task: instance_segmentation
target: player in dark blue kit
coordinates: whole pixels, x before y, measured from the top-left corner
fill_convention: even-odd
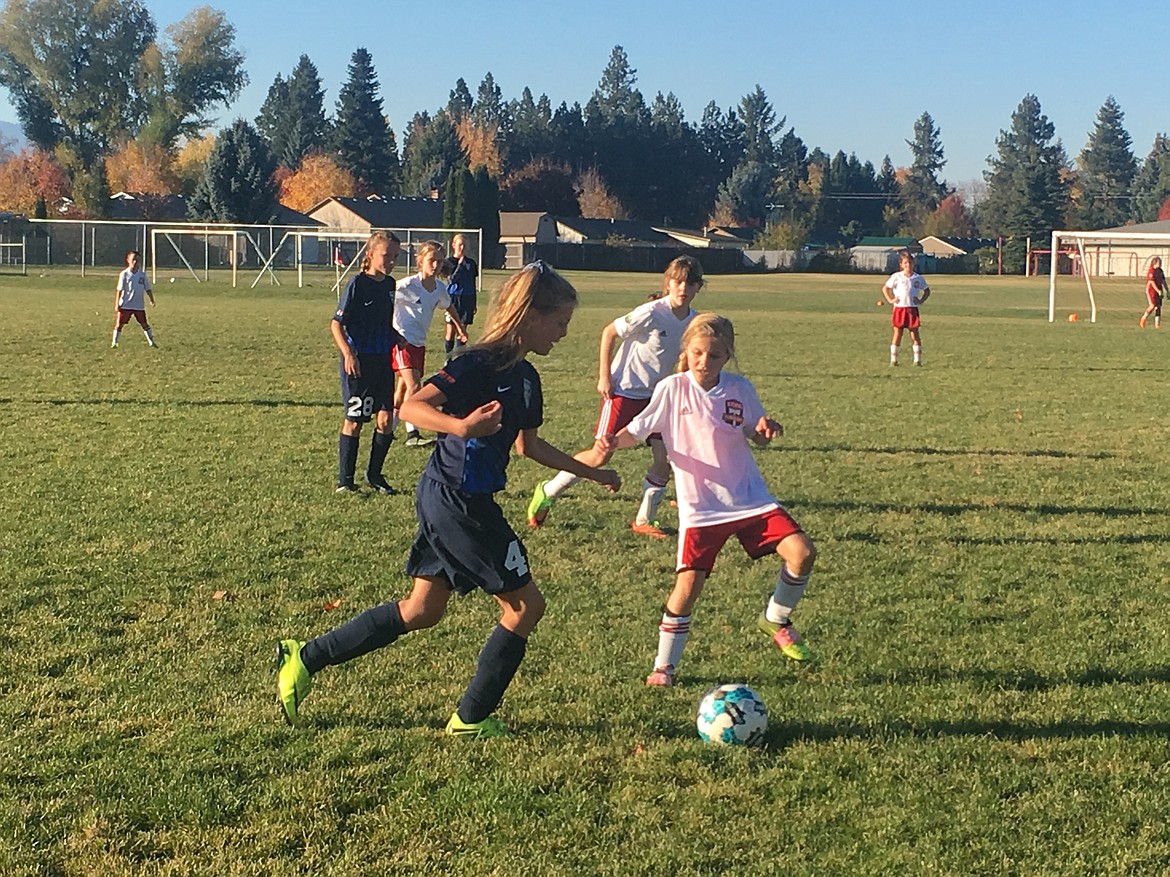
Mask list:
[[[472,324],[477,308],[477,297],[476,282],[478,275],[478,268],[474,260],[464,254],[468,239],[461,233],[455,235],[451,241],[451,255],[445,261],[440,272],[447,283],[447,291],[465,329]],[[448,361],[461,350],[463,345],[458,339],[455,326],[448,315],[445,319],[445,352]]]
[[[277,646],[278,694],[286,720],[294,725],[315,673],[389,644],[407,632],[434,626],[443,616],[452,593],[466,594],[478,588],[494,596],[501,608],[501,619],[481,651],[475,673],[445,729],[451,735],[473,737],[510,736],[508,729],[493,714],[525,654],[528,639],[544,612],[545,599],[531,576],[525,547],[505,519],[492,494],[504,488],[510,450],[555,470],[566,469],[616,491],[621,484],[616,472],[586,466],[538,437],[543,405],[539,374],[524,358],[531,353],[546,356],[566,332],[578,298],[572,286],[542,261],[518,271],[503,287],[481,341],[434,376],[403,405],[402,417],[440,435],[417,487],[418,530],[405,569],[414,579],[409,597],[370,609],[338,628],[307,643],[284,639]]]
[[[339,438],[339,467],[337,492],[359,492],[354,480],[361,425],[375,418],[375,427],[366,474],[367,484],[377,492],[389,495],[396,492],[384,479],[382,469],[393,436],[391,420],[394,389],[394,376],[389,355],[399,336],[392,324],[396,283],[389,273],[396,263],[400,250],[400,240],[390,232],[375,232],[368,241],[360,272],[351,279],[332,319],[330,332],[341,355],[340,374],[344,417]]]

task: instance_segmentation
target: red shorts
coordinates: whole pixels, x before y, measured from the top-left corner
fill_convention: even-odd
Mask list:
[[[650,399],[635,399],[618,395],[614,395],[607,399],[603,399],[595,435],[596,439],[606,435],[612,436],[631,422],[633,418],[649,405]]]
[[[417,370],[420,374],[424,371],[425,346],[417,346],[404,342],[400,342],[393,347],[391,354],[391,361],[394,371],[398,372],[410,369]]]
[[[699,570],[709,574],[713,568],[716,557],[728,538],[735,534],[749,557],[757,559],[774,553],[777,545],[789,536],[803,530],[785,509],[780,507],[755,516],[721,524],[682,528],[679,535],[676,571]]]
[[[145,310],[119,308],[117,312],[116,323],[116,328],[121,328],[129,322],[131,318],[135,318],[143,328],[149,328],[146,316]]]
[[[892,324],[894,328],[913,329],[918,329],[920,325],[919,309],[916,307],[894,307],[892,315]]]

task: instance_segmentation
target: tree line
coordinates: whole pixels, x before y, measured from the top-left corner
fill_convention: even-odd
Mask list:
[[[240,222],[267,221],[278,203],[301,210],[329,195],[445,196],[445,223],[478,227],[503,208],[605,218],[635,218],[674,227],[733,226],[754,229],[762,246],[793,250],[809,243],[847,246],[865,235],[1005,236],[1009,266],[1022,261],[1025,238],[1043,239],[1055,227],[1100,228],[1170,216],[1170,138],[1160,133],[1143,162],[1136,159],[1120,105],[1108,96],[1081,152],[1071,161],[1035,95],[1026,94],[995,141],[979,202],[971,204],[942,176],[946,163],[941,131],[927,111],[918,118],[907,141],[909,162],[898,167],[887,154],[877,163],[805,143],[758,84],[730,108],[710,102],[693,122],[671,91],[646,101],[625,49],[616,45],[589,100],[556,105],[527,86],[509,101],[488,71],[473,94],[464,78],[457,79],[444,106],[416,111],[405,128],[401,149],[386,112],[370,52],[357,48],[330,113],[320,75],[307,54],[273,81],[257,117],[210,132],[211,113],[232,104],[248,81],[233,27],[219,11],[201,6],[162,32],[139,0],[6,0],[0,18],[0,82],[10,93],[31,150],[0,161],[0,207],[38,211],[66,194],[88,215],[102,215],[111,190],[185,195],[194,218]]]

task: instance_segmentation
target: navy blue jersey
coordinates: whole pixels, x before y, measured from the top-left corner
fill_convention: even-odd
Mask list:
[[[439,435],[423,476],[470,494],[491,494],[503,489],[506,483],[506,469],[513,444],[520,430],[535,429],[541,425],[543,401],[540,379],[534,367],[524,360],[502,371],[492,368],[483,350],[472,349],[463,355],[449,362],[425,383],[435,386],[447,398],[443,408],[446,414],[461,418],[483,405],[497,399],[503,407],[501,429],[489,436],[467,440],[447,433]]]
[[[389,274],[379,281],[364,272],[356,275],[350,280],[336,310],[333,319],[342,325],[351,348],[355,354],[389,354],[398,339],[398,333],[392,328],[392,320],[396,282]]]
[[[448,275],[447,283],[449,295],[454,296],[468,295],[475,296],[476,292],[476,279],[478,275],[478,270],[475,261],[466,257],[457,261],[452,257],[447,257],[445,264],[445,271]]]

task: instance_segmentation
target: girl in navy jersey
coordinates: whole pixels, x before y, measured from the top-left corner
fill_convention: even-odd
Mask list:
[[[448,734],[472,737],[508,736],[510,732],[493,714],[524,656],[528,638],[544,612],[545,600],[530,574],[526,549],[505,519],[493,495],[504,487],[510,450],[553,469],[565,469],[615,490],[621,485],[617,473],[584,465],[537,436],[543,418],[540,376],[526,358],[530,354],[545,356],[565,334],[577,301],[575,289],[544,262],[525,266],[504,285],[481,340],[427,381],[403,406],[402,417],[440,434],[416,490],[418,530],[405,567],[414,582],[409,597],[370,609],[333,631],[306,643],[286,639],[277,644],[278,692],[286,719],[294,724],[314,673],[391,643],[407,632],[434,626],[443,616],[452,593],[466,594],[478,588],[492,595],[501,607],[501,619],[481,651],[476,672],[446,727]]]
[[[400,240],[390,232],[374,232],[367,242],[360,272],[350,280],[330,324],[332,338],[341,355],[340,374],[344,416],[339,438],[339,456],[338,493],[358,492],[354,479],[362,424],[375,419],[375,427],[366,474],[367,483],[376,492],[389,495],[396,491],[383,478],[382,469],[392,438],[391,417],[394,389],[394,379],[389,357],[399,335],[392,326],[395,280],[389,273],[396,263],[400,250]]]
[[[650,686],[671,686],[688,637],[693,609],[724,543],[734,535],[753,559],[777,554],[783,561],[774,591],[757,623],[787,658],[803,662],[810,656],[789,618],[806,587],[816,554],[812,541],[769,492],[747,442],[763,445],[784,432],[780,424],[767,416],[750,380],[722,369],[734,356],[734,330],[729,320],[716,314],[699,314],[684,333],[678,373],[663,379],[655,389],[651,403],[614,437],[602,437],[597,443],[605,451],[635,446],[652,433],[660,433],[673,468],[678,496],[680,526],[676,578],[659,626],[659,645],[653,670],[645,682]]]

